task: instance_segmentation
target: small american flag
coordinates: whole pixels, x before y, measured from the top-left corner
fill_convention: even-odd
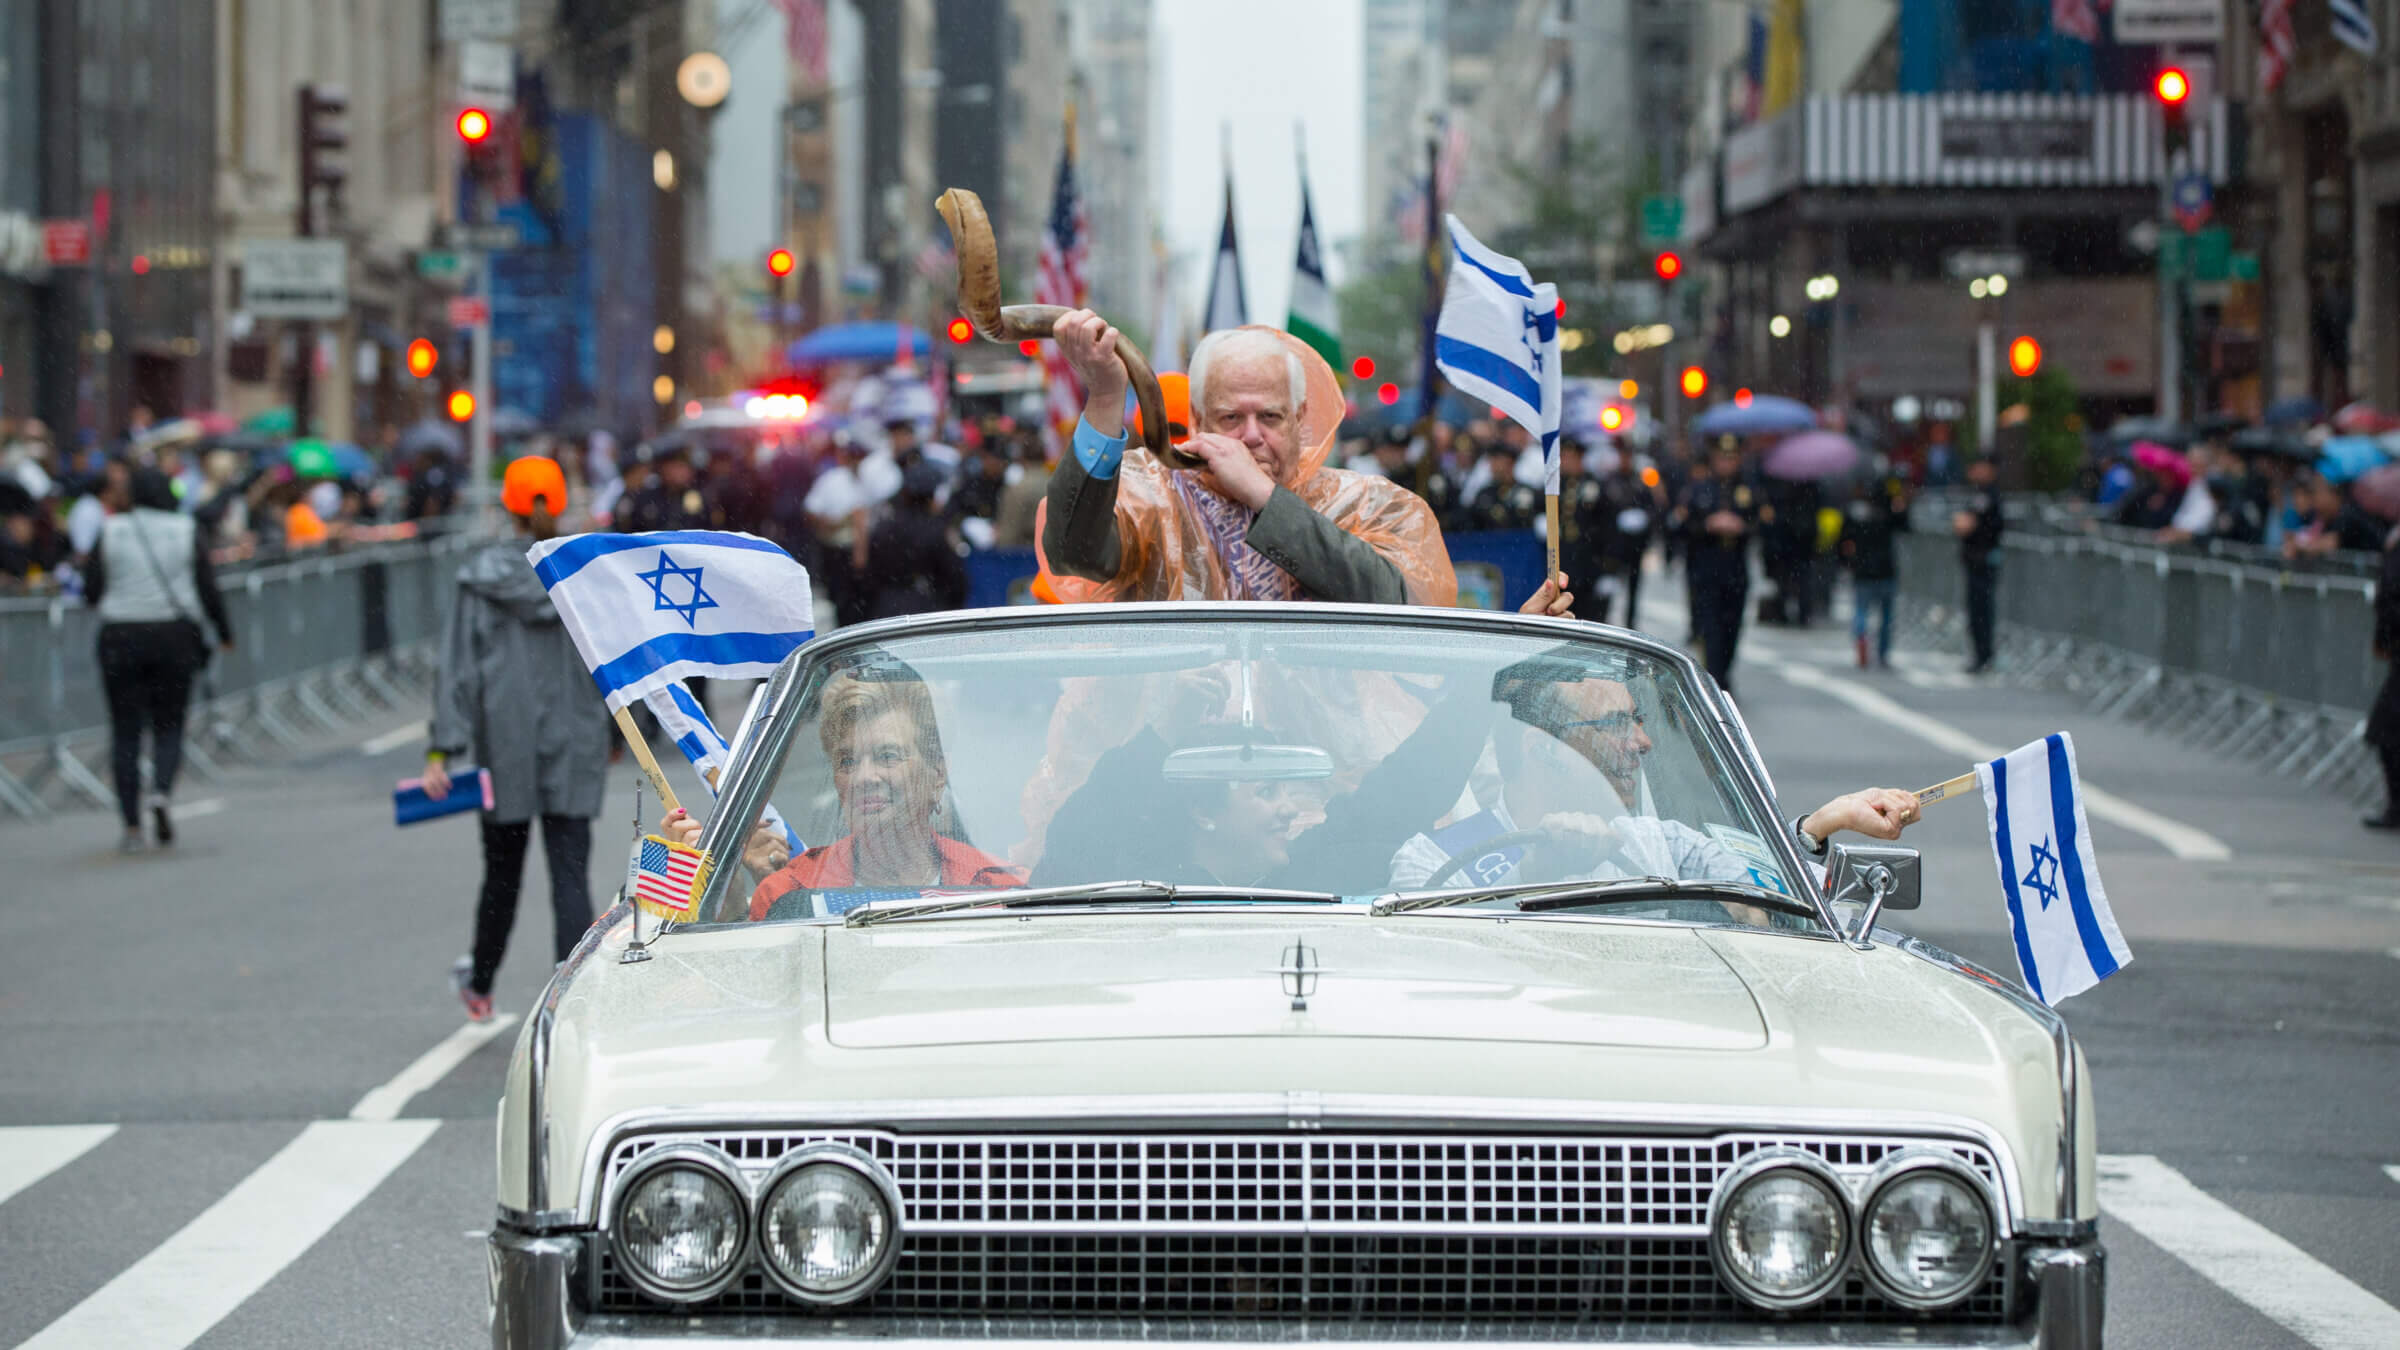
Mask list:
[[[2259,61],[2261,91],[2271,92],[2279,86],[2291,64],[2296,51],[2296,41],[2292,17],[2293,0],[2263,0],[2260,16],[2261,43]]]
[[[638,853],[632,898],[646,912],[661,920],[684,921],[692,919],[707,870],[707,856],[685,845],[655,836],[645,836]]]
[[[824,0],[776,0],[785,15],[788,58],[810,84],[823,84],[827,78],[827,19]]]
[[[2052,24],[2055,32],[2088,43],[2097,43],[2099,36],[2099,19],[2093,0],[2052,0]]]
[[[1076,183],[1074,113],[1070,105],[1052,205],[1042,240],[1035,303],[1076,309],[1086,304],[1089,224],[1086,208]],[[1080,412],[1083,397],[1063,354],[1055,343],[1043,347],[1046,393],[1045,441],[1049,457],[1055,460],[1064,450],[1067,436]]]

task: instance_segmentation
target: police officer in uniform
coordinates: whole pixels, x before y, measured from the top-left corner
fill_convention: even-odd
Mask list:
[[[1644,556],[1659,527],[1658,501],[1653,489],[1643,480],[1631,454],[1620,449],[1615,463],[1597,482],[1596,515],[1602,523],[1599,549],[1602,573],[1608,585],[1590,587],[1592,591],[1621,590],[1624,597],[1622,626],[1637,627],[1638,597]],[[1601,594],[1599,619],[1606,621],[1608,597]]]
[[[1486,449],[1486,462],[1491,474],[1489,481],[1477,494],[1467,510],[1467,529],[1497,531],[1528,529],[1545,514],[1544,495],[1539,488],[1519,482],[1513,477],[1519,453],[1496,441]]]
[[[666,530],[701,530],[713,528],[706,495],[696,480],[688,452],[678,445],[655,450],[651,455],[653,472],[649,483],[619,506],[617,518],[620,530],[635,533]]]
[[[1751,539],[1758,529],[1760,504],[1754,489],[1744,478],[1738,445],[1726,438],[1712,450],[1705,473],[1696,472],[1678,504],[1676,515],[1686,547],[1694,636],[1701,645],[1703,663],[1720,688],[1732,693],[1731,673],[1749,592],[1748,552]]]
[[[1965,471],[1970,494],[1963,509],[1953,514],[1952,527],[1960,541],[1961,559],[1965,575],[1968,627],[1973,652],[1969,673],[1981,673],[1989,667],[1994,657],[1996,591],[2003,524],[2001,501],[1996,486],[1997,469],[1989,454],[1972,461]]]

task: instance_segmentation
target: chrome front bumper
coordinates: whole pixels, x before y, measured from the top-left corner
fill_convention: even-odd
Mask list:
[[[1107,1328],[1050,1323],[1022,1328],[960,1321],[955,1334],[918,1338],[859,1323],[854,1330],[818,1319],[802,1324],[771,1318],[593,1314],[580,1307],[574,1294],[584,1243],[578,1235],[535,1235],[496,1225],[489,1238],[493,1350],[630,1350],[634,1347],[821,1347],[840,1342],[873,1342],[878,1350],[927,1350],[963,1339],[1003,1341],[1020,1346],[1071,1344],[1081,1350],[1153,1350],[1177,1344],[1171,1335],[1107,1335]],[[1592,1327],[1544,1340],[1652,1347],[1841,1347],[1845,1350],[1972,1348],[1976,1350],[2102,1350],[2106,1252],[2096,1241],[2074,1246],[2033,1247],[2021,1257],[2034,1311],[2018,1325],[1945,1328],[1933,1323],[1861,1328],[1811,1324],[1697,1325],[1668,1329]],[[1436,1342],[1447,1350],[1477,1350],[1480,1344],[1435,1327],[1440,1335],[1382,1340],[1346,1333],[1336,1337],[1345,1350],[1422,1350]],[[1300,1343],[1310,1337],[1274,1327],[1222,1324],[1205,1339],[1214,1346],[1253,1340],[1262,1345]],[[1491,1341],[1494,1350],[1517,1342]]]

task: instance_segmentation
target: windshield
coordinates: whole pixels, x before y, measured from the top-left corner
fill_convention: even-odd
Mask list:
[[[1725,882],[1782,895],[1801,894],[1730,776],[1723,737],[1672,661],[1626,644],[1499,634],[1432,625],[1128,619],[905,636],[813,659],[765,733],[750,738],[762,756],[780,756],[758,815],[716,889],[720,922],[828,919],[873,902],[1139,879],[1215,897],[1300,891],[1348,898],[1649,877]],[[1806,925],[1809,921],[1728,902],[1661,897],[1644,909],[1611,901],[1605,913],[1706,922]]]

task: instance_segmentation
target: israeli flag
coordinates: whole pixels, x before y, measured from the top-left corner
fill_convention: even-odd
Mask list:
[[[749,534],[707,531],[663,531],[638,534],[593,533],[550,540],[535,545],[527,554],[611,711],[691,677],[744,679],[768,677],[786,656],[813,636],[813,614],[808,574],[777,545]]]
[[[2050,1006],[2087,989],[2133,960],[2107,901],[2090,839],[2071,737],[2056,733],[1976,767],[2022,974],[2030,990]]]
[[[678,681],[648,692],[644,699],[661,726],[698,773],[714,797],[718,793],[718,781],[729,757],[729,744],[714,726],[705,709],[682,682]],[[805,846],[771,803],[762,811],[763,822],[781,833],[794,854]]]
[[[1455,387],[1490,404],[1534,434],[1543,449],[1548,494],[1559,492],[1558,440],[1562,406],[1557,292],[1554,285],[1534,283],[1522,263],[1483,247],[1454,215],[1446,218],[1454,256],[1434,337],[1436,363]]]

